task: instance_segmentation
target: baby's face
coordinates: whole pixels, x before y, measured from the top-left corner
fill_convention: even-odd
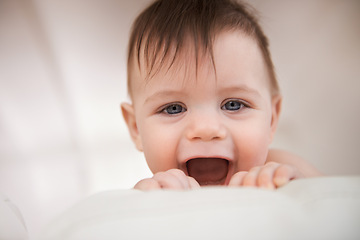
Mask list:
[[[178,62],[170,69],[164,68],[146,83],[142,74],[135,66],[132,70],[133,110],[129,111],[123,108],[127,119],[134,119],[133,123],[128,123],[130,131],[138,149],[144,151],[145,157],[150,168],[153,173],[176,168],[183,170],[186,174],[192,176],[202,185],[214,185],[227,184],[234,173],[264,164],[267,156],[269,146],[276,128],[280,98],[271,96],[267,69],[260,50],[254,40],[239,32],[225,32],[217,36],[213,46],[216,71],[216,78],[212,63],[205,57],[200,58],[197,73],[195,60],[190,57],[182,64]]]

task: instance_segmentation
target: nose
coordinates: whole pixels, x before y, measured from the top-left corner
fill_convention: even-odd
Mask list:
[[[215,114],[196,114],[189,119],[188,127],[186,133],[186,137],[190,140],[198,140],[207,141],[216,140],[220,140],[225,138],[227,134],[225,126],[220,117]]]

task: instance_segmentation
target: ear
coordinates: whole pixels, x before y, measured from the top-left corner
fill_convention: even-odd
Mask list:
[[[133,105],[127,103],[123,103],[122,102],[121,107],[122,114],[126,123],[131,137],[136,147],[139,151],[143,151],[142,143],[140,135],[138,129]]]
[[[277,128],[278,123],[281,110],[282,100],[282,96],[280,95],[276,95],[272,97],[272,104],[271,109],[272,107],[271,127],[271,132],[270,141],[271,143],[273,139]]]

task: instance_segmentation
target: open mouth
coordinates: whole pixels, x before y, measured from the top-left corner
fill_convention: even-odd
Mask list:
[[[230,164],[228,160],[221,158],[196,158],[186,161],[186,167],[188,175],[194,178],[201,186],[212,185],[222,185],[226,184],[227,177],[229,172]]]

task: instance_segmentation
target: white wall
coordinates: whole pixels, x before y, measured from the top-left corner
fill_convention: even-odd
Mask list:
[[[133,17],[150,1],[72,0],[0,0],[0,190],[16,203],[22,212],[32,237],[52,217],[85,196],[99,191],[120,188],[130,188],[138,179],[150,175],[142,155],[136,151],[131,142],[119,111],[119,103],[126,100],[126,49],[129,30]],[[284,104],[279,129],[273,146],[292,151],[306,158],[326,174],[360,174],[360,93],[360,27],[360,1],[320,0],[291,1],[279,0],[253,0],[253,4],[262,14],[262,24],[270,39],[271,49],[284,97]]]

